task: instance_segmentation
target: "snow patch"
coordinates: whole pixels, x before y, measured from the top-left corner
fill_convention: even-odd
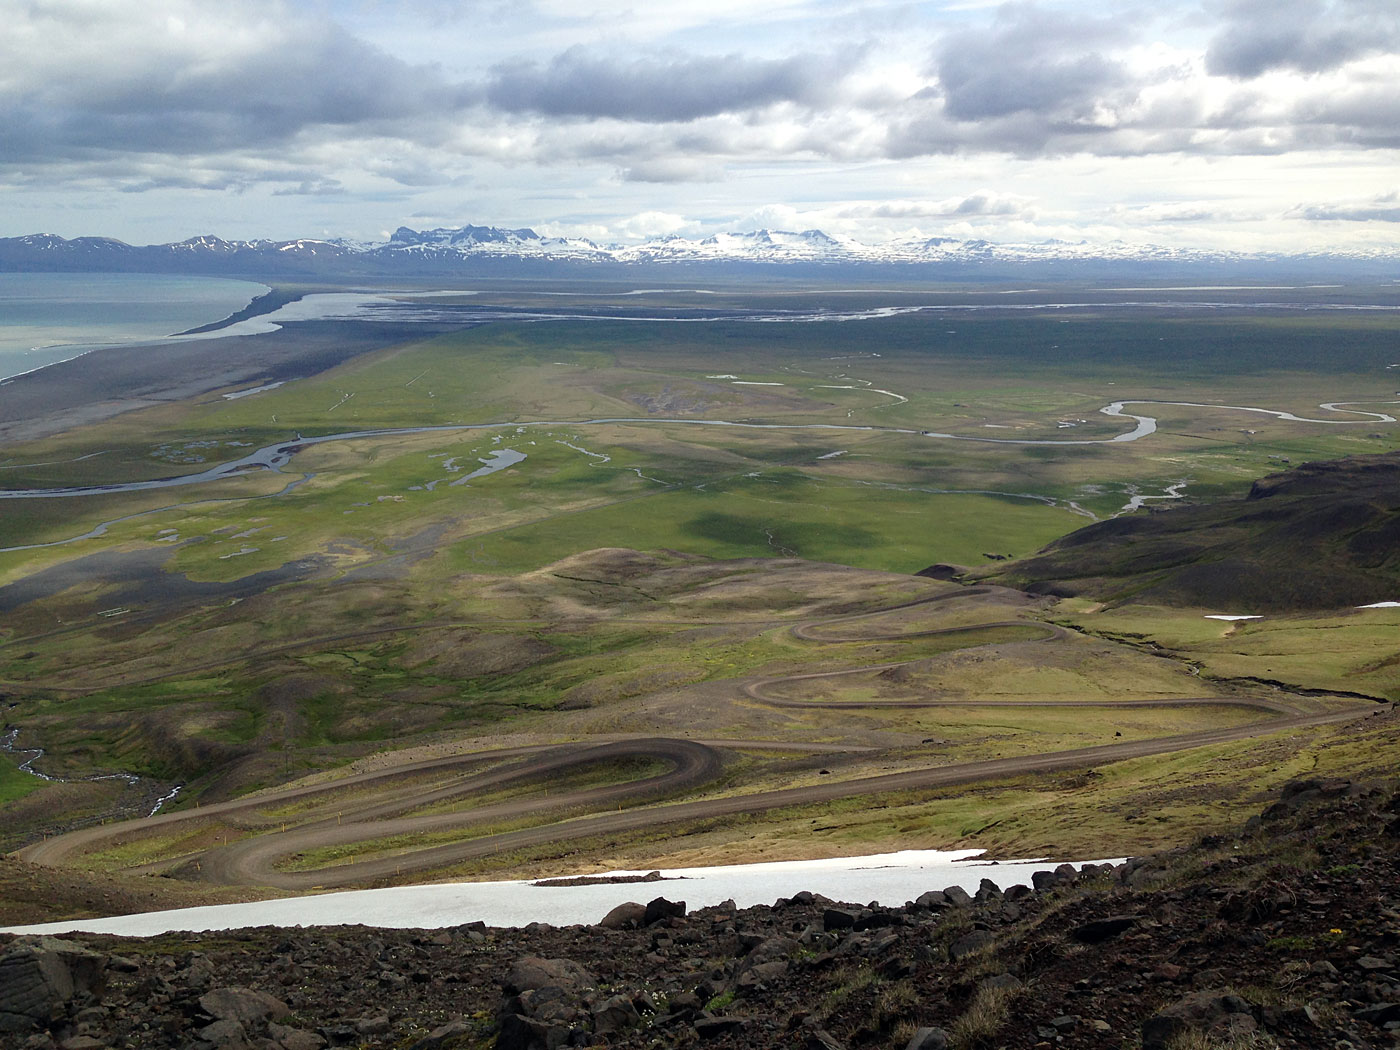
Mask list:
[[[446,928],[479,920],[496,927],[522,926],[535,921],[561,925],[597,922],[616,905],[636,898],[643,889],[630,883],[577,886],[538,886],[529,881],[442,884],[354,891],[8,928],[6,933],[62,933],[80,931],[130,936],[153,936],[172,931],[203,931],[263,926],[365,925],[386,928]],[[973,893],[985,876],[1001,886],[1028,885],[1034,872],[1054,869],[1060,862],[1043,860],[986,861],[979,850],[910,850],[872,856],[662,870],[663,878],[686,880],[681,896],[692,910],[733,899],[739,908],[767,904],[804,889],[836,900],[901,905],[926,891],[957,885]],[[641,875],[628,871],[609,875]]]

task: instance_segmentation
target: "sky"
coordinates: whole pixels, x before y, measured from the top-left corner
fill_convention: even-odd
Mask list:
[[[1400,3],[1395,0],[1155,0],[1148,2],[761,0],[0,0],[0,234],[104,235],[144,245],[209,233],[229,239],[319,237],[382,241],[398,226],[501,225],[615,243],[763,228],[824,231],[868,242],[938,235],[1025,243],[1053,239],[1244,250],[1400,249]]]

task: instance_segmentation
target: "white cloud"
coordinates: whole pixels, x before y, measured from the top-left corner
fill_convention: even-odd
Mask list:
[[[7,195],[3,233],[31,232],[37,214],[87,224],[99,195],[123,194],[113,222],[204,228],[211,209],[262,234],[305,217],[369,237],[419,211],[458,217],[468,199],[474,221],[603,231],[604,236],[650,236],[660,229],[712,230],[747,223],[871,236],[969,229],[991,237],[1027,231],[1140,231],[1236,241],[1321,235],[1374,238],[1384,222],[1342,221],[1342,211],[1381,218],[1400,153],[1400,8],[1389,0],[1186,0],[1155,5],[1032,2],[911,4],[887,0],[776,0],[759,10],[745,0],[688,0],[648,6],[625,0],[335,2],[35,0],[7,11],[0,54],[0,191]]]

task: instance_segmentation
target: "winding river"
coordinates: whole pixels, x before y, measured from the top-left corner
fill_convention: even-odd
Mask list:
[[[1126,411],[1126,406],[1154,405],[1198,408],[1262,414],[1286,421],[1330,425],[1397,423],[1395,415],[1347,407],[1362,404],[1394,405],[1400,401],[1356,402],[1334,402],[1318,405],[1321,410],[1365,417],[1361,419],[1315,419],[1284,411],[1251,407],[1189,402],[1144,400],[1120,400],[1099,409],[1102,415],[1136,421],[1133,430],[1107,438],[1083,439],[1028,439],[983,437],[887,426],[812,423],[808,424],[759,423],[704,419],[615,417],[580,420],[486,422],[353,431],[310,437],[300,436],[261,448],[236,459],[198,472],[161,479],[88,486],[0,490],[0,499],[64,498],[165,489],[213,482],[259,470],[280,471],[298,452],[314,446],[333,442],[429,433],[445,433],[514,428],[565,427],[616,425],[705,426],[761,430],[850,431],[913,435],[932,439],[1010,445],[1073,446],[1125,443],[1139,440],[1157,432],[1157,418]]]

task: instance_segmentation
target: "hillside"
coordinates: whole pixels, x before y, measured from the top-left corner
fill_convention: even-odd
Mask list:
[[[1091,597],[1112,603],[1139,601],[1157,604],[1270,612],[1351,607],[1400,598],[1400,454],[1388,453],[1311,463],[1261,479],[1237,498],[1116,518],[1083,528],[995,574],[996,580],[1042,594]]]
[[[997,1046],[1170,1047],[1391,1048],[1400,1012],[1394,925],[1400,909],[1400,799],[1393,786],[1310,779],[1293,782],[1237,833],[1206,837],[1190,847],[1122,863],[1037,873],[1034,889],[983,883],[976,893],[931,887],[903,907],[844,906],[799,890],[769,907],[687,909],[664,898],[619,907],[598,925],[493,929],[476,924],[429,931],[328,928],[177,934],[141,941],[77,934],[63,939],[22,937],[0,945],[0,1029],[13,1044],[36,1048],[167,1047],[314,1050],[329,1046],[527,1050],[561,1046],[960,1050]]]

